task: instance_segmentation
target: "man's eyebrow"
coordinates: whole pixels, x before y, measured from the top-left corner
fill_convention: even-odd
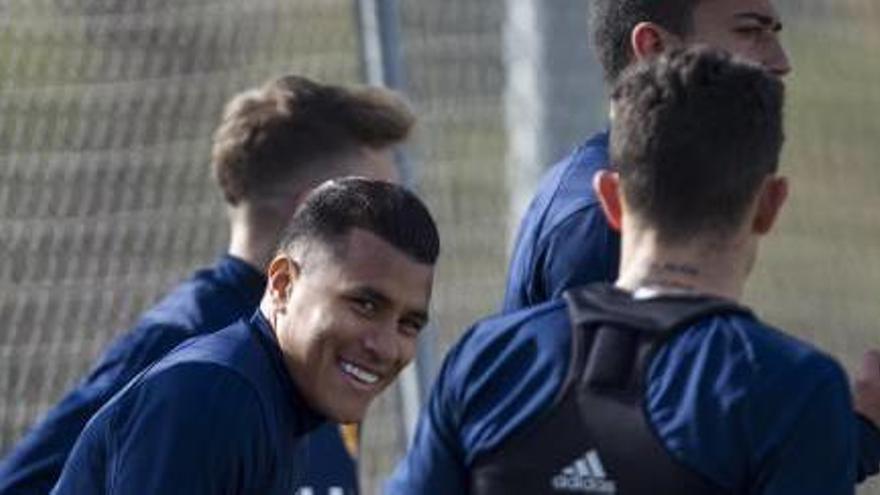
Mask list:
[[[367,298],[383,306],[387,306],[392,304],[392,299],[382,291],[374,287],[368,286],[360,286],[353,289],[351,293],[361,297]],[[419,324],[425,324],[429,319],[429,315],[426,310],[418,309],[413,309],[406,313],[407,317],[419,320]]]
[[[771,27],[773,31],[781,31],[782,27],[782,24],[780,20],[772,16],[755,12],[742,12],[734,15],[735,19],[749,20],[753,20],[766,27]]]
[[[427,312],[422,310],[414,310],[407,313],[408,317],[418,320],[419,324],[423,325],[427,323],[429,319],[429,316]]]
[[[358,295],[362,297],[366,297],[378,303],[385,305],[390,303],[390,298],[385,294],[381,291],[375,288],[368,286],[361,286],[353,289],[353,293]]]

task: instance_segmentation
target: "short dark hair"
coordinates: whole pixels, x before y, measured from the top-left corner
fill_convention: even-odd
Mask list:
[[[656,228],[667,241],[681,241],[694,234],[712,231],[723,233],[739,227],[764,178],[776,172],[784,136],[782,118],[784,87],[780,80],[761,67],[724,52],[703,47],[675,51],[635,65],[622,75],[612,94],[613,110],[610,152],[612,165],[620,174],[624,198],[635,214]]]
[[[440,248],[437,227],[428,209],[416,195],[400,185],[357,177],[329,180],[313,190],[299,207],[281,242],[280,251],[289,252],[300,242],[318,241],[335,249],[342,248],[341,241],[356,227],[376,235],[418,262],[431,265],[436,263]]]
[[[592,0],[590,8],[590,23],[593,43],[607,83],[612,84],[632,60],[633,55],[631,51],[630,39],[633,29],[641,22],[652,22],[679,36],[685,36],[693,30],[693,10],[702,0]]]
[[[314,173],[314,167],[333,167],[333,158],[343,153],[355,152],[364,146],[379,149],[399,143],[406,139],[416,119],[405,101],[395,92],[379,87],[349,87],[321,84],[300,76],[289,75],[271,81],[260,87],[242,92],[227,103],[221,123],[215,132],[212,153],[214,173],[228,203],[234,205],[243,200],[252,199],[280,181],[297,178],[303,174]]]

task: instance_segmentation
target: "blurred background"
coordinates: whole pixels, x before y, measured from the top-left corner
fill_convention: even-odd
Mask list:
[[[215,0],[0,0],[0,433],[0,457],[7,452],[26,428],[81,376],[110,339],[127,329],[141,311],[194,269],[210,262],[225,248],[227,230],[222,199],[209,175],[209,141],[225,100],[237,92],[283,73],[297,73],[328,82],[385,82],[403,89],[421,116],[417,135],[407,153],[408,178],[429,204],[440,225],[443,247],[433,305],[434,326],[425,337],[419,377],[424,385],[451,344],[473,321],[494,311],[501,299],[511,237],[542,170],[605,124],[607,103],[585,29],[588,0]],[[746,298],[766,319],[822,347],[854,371],[865,348],[880,346],[880,121],[880,62],[880,6],[872,0],[783,0],[776,3],[786,22],[783,36],[795,68],[788,81],[787,142],[782,168],[792,179],[792,195],[776,235],[768,239]],[[364,430],[361,470],[364,492],[374,494],[405,448],[414,399],[411,386],[389,390],[372,410]],[[863,485],[860,494],[880,494],[880,482]]]

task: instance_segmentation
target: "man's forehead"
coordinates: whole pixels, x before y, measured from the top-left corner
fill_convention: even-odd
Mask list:
[[[699,21],[702,16],[699,14],[710,14],[719,15],[732,20],[741,19],[752,19],[775,24],[780,23],[780,18],[779,14],[771,1],[767,0],[703,0],[696,5],[695,10],[695,21]]]
[[[359,263],[367,269],[381,271],[381,275],[399,278],[401,282],[411,284],[418,284],[425,280],[430,280],[433,275],[433,265],[420,262],[410,254],[395,246],[378,235],[362,229],[355,229],[350,235],[348,248],[351,253],[357,252],[361,257]]]
[[[433,266],[416,261],[407,253],[371,231],[355,227],[346,232],[342,248],[336,254],[340,262],[347,270],[365,277],[395,279],[399,277],[406,278],[433,273]]]

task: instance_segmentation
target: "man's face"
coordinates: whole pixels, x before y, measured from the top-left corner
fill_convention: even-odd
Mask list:
[[[696,5],[693,14],[693,30],[685,39],[685,43],[702,43],[725,50],[762,65],[781,78],[789,73],[791,69],[788,58],[779,40],[779,33],[782,27],[779,15],[769,0],[703,0]]]
[[[273,295],[273,313],[270,317],[291,375],[299,390],[313,409],[338,422],[354,422],[362,419],[370,402],[391,383],[414,356],[417,335],[426,322],[433,276],[433,267],[415,261],[374,234],[355,228],[347,236],[345,250],[334,255],[326,246],[314,244],[297,261],[273,262],[270,272],[270,289]]]

